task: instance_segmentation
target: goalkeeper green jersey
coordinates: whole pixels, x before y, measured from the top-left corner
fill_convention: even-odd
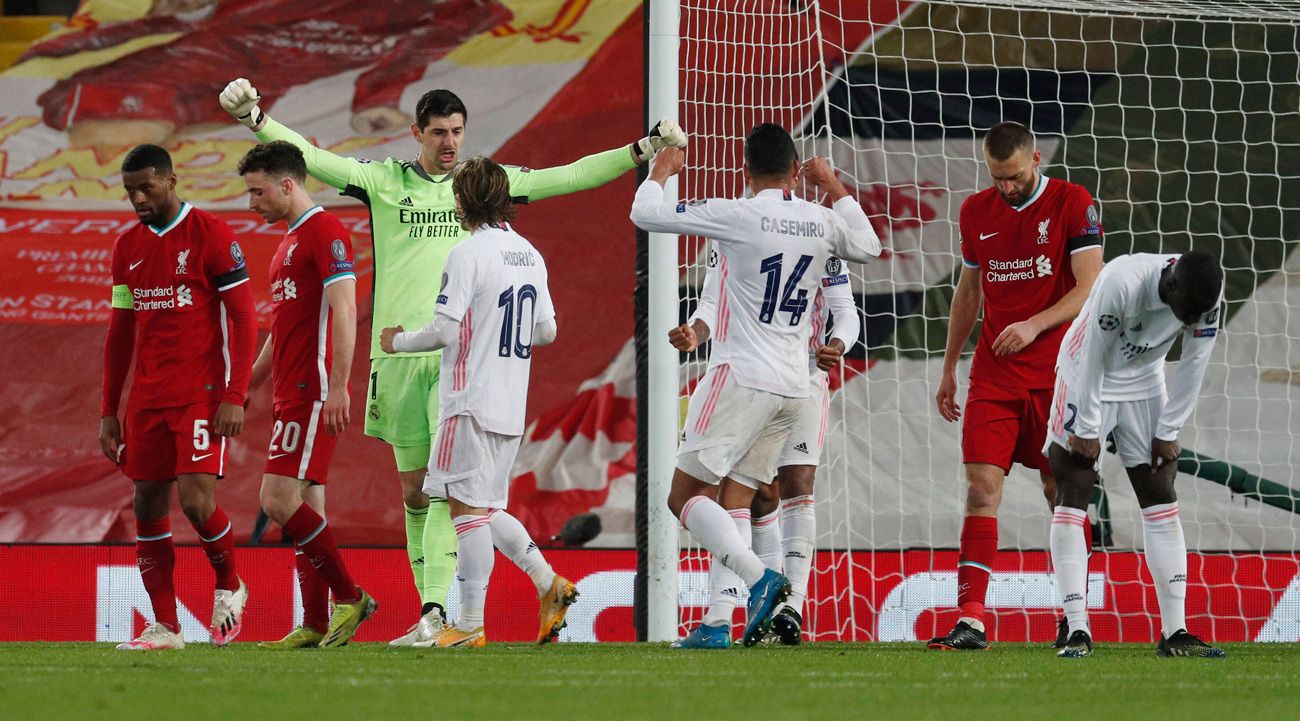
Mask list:
[[[469,234],[458,225],[450,175],[429,176],[417,161],[392,159],[376,162],[343,157],[315,147],[301,135],[268,117],[262,130],[255,134],[262,141],[285,140],[303,150],[309,174],[369,206],[373,244],[374,294],[370,358],[385,356],[379,344],[379,332],[386,327],[401,326],[408,330],[419,330],[433,319],[445,261],[450,250]],[[511,195],[517,204],[597,187],[620,176],[637,165],[626,145],[579,159],[569,165],[540,169],[503,165],[509,177]],[[431,355],[427,352],[400,355]]]

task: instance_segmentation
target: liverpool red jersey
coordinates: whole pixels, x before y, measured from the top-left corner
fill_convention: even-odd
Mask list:
[[[1081,186],[1042,175],[1032,197],[1017,208],[1010,205],[991,187],[968,198],[961,207],[959,224],[963,265],[979,269],[983,300],[983,321],[971,371],[971,382],[985,382],[1026,389],[1053,388],[1055,358],[1068,323],[1043,332],[1029,346],[1015,354],[999,357],[992,352],[993,343],[1008,325],[1027,319],[1056,303],[1076,285],[1070,261],[1071,254],[1102,245],[1103,230],[1091,194]]]
[[[324,293],[325,287],[344,279],[355,279],[350,235],[336,217],[317,206],[308,211],[291,226],[278,247],[270,267],[271,289],[273,307],[272,334],[273,345],[272,368],[275,403],[309,400],[324,401],[327,395],[329,374],[332,367],[332,313]]]
[[[169,408],[207,401],[241,403],[244,397],[224,398],[231,371],[228,322],[220,294],[248,283],[244,256],[230,227],[214,216],[183,202],[177,217],[160,230],[140,223],[118,237],[113,246],[112,269],[115,307],[125,307],[128,301],[135,319],[134,379],[128,405],[133,408]],[[239,291],[251,294],[251,290],[246,286]]]

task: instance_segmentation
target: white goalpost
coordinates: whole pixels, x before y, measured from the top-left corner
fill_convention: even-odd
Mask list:
[[[1184,431],[1177,489],[1189,551],[1188,619],[1194,633],[1213,640],[1300,641],[1300,362],[1300,105],[1300,1],[1157,0],[1139,3],[1062,0],[905,3],[870,0],[650,0],[648,15],[648,120],[676,117],[690,135],[686,171],[669,191],[682,200],[744,195],[740,151],[745,134],[756,122],[777,122],[793,132],[802,156],[827,155],[871,218],[888,252],[876,264],[849,266],[863,337],[833,380],[832,419],[817,478],[818,551],[804,616],[806,639],[911,641],[948,630],[956,616],[956,557],[964,494],[959,425],[944,422],[933,408],[958,257],[956,223],[961,201],[990,184],[979,147],[984,131],[1000,120],[1017,120],[1036,133],[1045,174],[1087,186],[1100,206],[1107,259],[1121,253],[1205,250],[1219,256],[1226,272],[1224,321],[1195,415]],[[704,277],[705,242],[655,237],[649,242],[648,398],[646,530],[647,641],[684,636],[702,617],[709,561],[664,506],[686,398],[707,363],[707,348],[679,357],[664,336],[693,310]],[[1055,631],[1057,597],[1047,558],[1050,515],[1035,475],[1018,468],[1007,478],[999,516],[1000,556],[989,585],[992,640],[1047,641]],[[1097,640],[1148,642],[1160,632],[1153,590],[1141,557],[1141,530],[1135,499],[1118,461],[1108,457],[1090,515],[1096,533],[1088,583]],[[957,371],[964,399],[969,354]]]

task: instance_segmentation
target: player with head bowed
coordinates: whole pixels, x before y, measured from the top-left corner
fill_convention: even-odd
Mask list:
[[[962,266],[952,304],[940,384],[935,400],[942,418],[951,422],[963,419],[961,447],[966,481],[966,495],[957,571],[959,619],[949,634],[930,640],[929,649],[978,650],[989,648],[984,624],[987,588],[998,551],[997,515],[1005,478],[1015,462],[1039,472],[1048,504],[1055,503],[1056,486],[1040,450],[1044,439],[1054,377],[1053,364],[1067,325],[1077,314],[1102,264],[1102,225],[1091,195],[1084,187],[1039,172],[1040,153],[1029,130],[1016,122],[1002,122],[990,129],[983,140],[984,157],[994,184],[964,200],[959,221]],[[970,372],[970,385],[964,413],[956,401],[958,361],[982,308],[983,320]],[[1058,624],[1057,645],[1064,643],[1065,619]]]
[[[1048,457],[1058,484],[1058,501],[1051,528],[1051,555],[1069,627],[1068,641],[1057,654],[1065,658],[1091,655],[1092,643],[1086,602],[1087,558],[1083,532],[1087,503],[1099,478],[1101,441],[1111,435],[1141,507],[1145,562],[1154,581],[1162,629],[1156,652],[1160,656],[1222,657],[1223,651],[1208,645],[1186,630],[1187,553],[1174,486],[1180,449],[1177,436],[1194,409],[1217,334],[1223,277],[1219,261],[1207,253],[1195,251],[1180,255],[1136,254],[1113,258],[1102,271],[1061,346],[1044,455]],[[1181,359],[1166,384],[1165,357],[1181,336]]]
[[[533,348],[554,342],[557,329],[546,264],[535,248],[508,224],[513,216],[510,175],[489,158],[478,157],[460,163],[452,173],[455,208],[469,237],[452,250],[442,271],[433,322],[409,333],[401,326],[382,328],[379,341],[385,353],[442,351],[439,392],[441,413],[423,492],[447,502],[459,543],[456,572],[460,587],[460,617],[431,638],[414,643],[422,647],[475,647],[485,645],[484,611],[487,589],[494,562],[494,545],[534,581],[540,600],[538,644],[553,641],[564,624],[565,613],[578,596],[575,586],[553,570],[521,523],[506,511],[511,469],[522,439]]]
[[[777,473],[771,484],[759,487],[749,508],[729,510],[743,536],[749,528],[752,549],[765,566],[785,574],[791,583],[790,597],[775,610],[771,632],[783,645],[798,645],[802,639],[803,606],[816,548],[816,526],[814,482],[829,423],[830,373],[858,340],[862,322],[849,283],[848,270],[838,257],[831,256],[826,262],[811,303],[812,327],[808,349],[810,384],[796,422],[777,456]],[[731,646],[731,621],[742,590],[738,576],[718,562],[709,569],[709,605],[701,623],[675,646],[683,648],[725,648]],[[720,253],[710,251],[699,304],[687,323],[669,331],[669,342],[681,352],[690,352],[709,340],[713,328],[725,322],[731,307],[719,304],[719,286],[728,269]]]
[[[139,221],[115,240],[112,252],[112,308],[104,352],[103,390],[99,439],[103,453],[134,481],[133,509],[136,517],[136,551],[141,577],[155,616],[138,638],[117,646],[128,651],[183,648],[174,587],[175,555],[169,516],[173,484],[216,576],[210,637],[214,645],[228,645],[240,632],[248,591],[236,572],[232,523],[216,501],[216,482],[223,475],[228,438],[239,434],[257,339],[257,321],[243,253],[230,228],[221,220],[179,199],[171,156],[161,146],[139,145],[123,158],[121,179]],[[134,375],[124,425],[118,419],[120,398],[134,357]]]
[[[744,142],[745,175],[752,199],[711,199],[695,203],[664,204],[663,184],[684,168],[684,152],[668,147],[656,155],[649,177],[638,189],[630,215],[634,223],[648,231],[710,237],[719,255],[719,313],[708,370],[691,397],[668,502],[670,509],[722,566],[737,574],[749,591],[748,618],[742,642],[753,646],[770,631],[774,612],[792,590],[788,578],[765,565],[749,547],[749,521],[744,511],[750,508],[757,489],[773,480],[779,455],[810,394],[808,351],[812,340],[811,303],[824,268],[833,256],[863,263],[878,257],[882,247],[863,210],[849,195],[824,158],[813,158],[800,166],[792,138],[782,127],[766,122],[755,127]],[[832,210],[797,198],[792,190],[800,175],[829,196]]]
[[[376,607],[375,601],[352,581],[324,517],[324,493],[329,463],[338,439],[350,421],[348,383],[355,342],[356,322],[354,261],[349,234],[337,218],[314,203],[305,190],[306,166],[301,151],[290,143],[276,141],[255,146],[240,161],[238,168],[248,191],[250,208],[271,225],[284,221],[288,227],[270,264],[272,329],[253,366],[251,389],[273,378],[273,427],[260,496],[262,508],[293,540],[304,622],[278,641],[262,643],[266,649],[343,646]],[[331,615],[328,601],[332,590],[335,604]]]
[[[310,174],[370,207],[374,248],[375,283],[371,349],[371,370],[365,433],[382,439],[392,447],[404,498],[408,552],[415,583],[422,599],[421,619],[392,645],[408,645],[431,638],[443,624],[447,591],[456,563],[456,535],[445,508],[429,513],[430,500],[422,490],[433,438],[439,422],[439,363],[436,351],[385,355],[379,346],[379,329],[392,326],[423,327],[432,320],[438,287],[427,280],[440,277],[449,252],[466,234],[456,217],[450,173],[457,166],[467,133],[469,111],[457,95],[446,89],[431,90],[419,98],[410,131],[420,150],[415,160],[390,159],[375,163],[339,156],[316,147],[299,134],[273,120],[259,109],[260,95],[247,79],[232,81],[220,95],[221,106],[264,141],[285,140],[302,149]],[[512,202],[524,203],[601,186],[644,162],[658,147],[686,145],[686,135],[675,123],[666,120],[657,123],[648,135],[628,145],[590,155],[564,166],[532,170],[525,167],[505,166]]]

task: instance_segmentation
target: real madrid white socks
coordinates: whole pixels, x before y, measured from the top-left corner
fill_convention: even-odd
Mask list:
[[[709,605],[702,622],[710,626],[730,626],[735,608],[744,589],[743,582],[737,574],[715,558],[710,564],[709,577],[709,590],[710,594]],[[748,542],[751,538],[751,512],[746,509],[737,509],[728,512],[742,538]]]
[[[495,558],[491,533],[489,527],[489,516],[462,515],[453,519],[458,541],[456,573],[461,592],[459,616],[457,620],[457,627],[467,631],[476,629],[484,625],[484,612],[488,583],[493,569]]]
[[[815,550],[816,522],[814,499],[812,495],[794,497],[783,501],[780,508],[784,555],[783,566],[791,584],[791,593],[785,604],[802,616]]]
[[[1167,639],[1175,632],[1185,628],[1185,606],[1187,579],[1187,552],[1177,502],[1151,506],[1142,510],[1142,518],[1145,562],[1153,578],[1161,615],[1163,633]]]
[[[533,582],[539,594],[549,589],[556,574],[520,521],[503,510],[492,510],[489,514],[492,542],[503,554],[528,575]]]
[[[766,567],[781,573],[783,568],[782,559],[782,538],[778,510],[751,520],[751,548]]]
[[[685,503],[680,514],[680,521],[713,556],[739,575],[746,586],[752,586],[762,578],[766,567],[748,547],[748,541],[742,537],[729,513],[711,499],[703,496],[694,496]]]
[[[1053,569],[1070,633],[1080,630],[1090,633],[1086,599],[1088,564],[1088,554],[1083,527],[1088,523],[1087,511],[1062,505],[1055,508],[1050,531],[1050,546]]]

